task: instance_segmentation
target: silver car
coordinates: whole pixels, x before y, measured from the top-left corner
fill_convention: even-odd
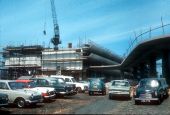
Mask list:
[[[10,80],[0,80],[0,93],[4,93],[8,95],[9,103],[13,103],[17,105],[17,107],[22,108],[26,106],[26,105],[30,105],[32,104],[34,105],[39,102],[42,102],[42,97],[40,93],[33,91],[32,91],[28,89],[23,89],[22,85],[20,84],[22,83],[17,83],[16,81]]]
[[[113,80],[111,83],[110,87],[109,88],[109,99],[111,99],[115,97],[124,97],[131,98],[130,93],[131,95],[131,89],[130,91],[131,87],[128,81],[126,80]]]

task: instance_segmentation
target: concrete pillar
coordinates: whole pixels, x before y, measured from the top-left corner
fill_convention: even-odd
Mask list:
[[[152,56],[149,61],[149,77],[157,77],[156,64],[156,56]]]
[[[146,64],[145,63],[141,63],[139,67],[139,74],[140,78],[146,78],[147,76],[147,71]]]
[[[138,76],[138,68],[137,67],[133,67],[133,72],[132,70],[133,78],[137,78]]]
[[[124,71],[122,69],[120,72],[121,79],[122,79],[126,78],[124,76]]]
[[[168,84],[170,85],[170,51],[166,50],[167,51],[163,51],[162,60],[162,76],[166,78]]]

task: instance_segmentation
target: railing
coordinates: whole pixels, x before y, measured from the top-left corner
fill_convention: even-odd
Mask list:
[[[169,33],[170,35],[170,24],[163,24],[163,23],[162,21],[162,25],[158,26],[159,27],[151,28],[150,26],[149,30],[146,31],[142,33],[142,31],[137,37],[135,32],[134,31],[135,37],[133,41],[132,40],[128,48],[124,54],[123,57],[126,58],[135,47],[139,44],[145,41],[146,40],[153,39],[158,36],[165,35]]]

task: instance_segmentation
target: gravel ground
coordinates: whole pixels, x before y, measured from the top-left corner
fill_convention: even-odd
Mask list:
[[[1,108],[0,111],[1,114],[11,113],[12,114],[145,114],[150,115],[154,114],[159,115],[170,114],[170,97],[165,100],[159,105],[150,104],[134,105],[133,98],[132,100],[124,99],[117,99],[109,100],[107,95],[104,96],[100,95],[89,96],[88,94],[79,93],[78,95],[67,97],[61,98],[57,98],[50,102],[36,104],[38,105],[33,107],[28,107],[21,109],[18,108],[13,105],[11,105],[5,108]]]

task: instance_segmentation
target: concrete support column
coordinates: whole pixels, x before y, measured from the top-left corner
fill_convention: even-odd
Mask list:
[[[139,70],[139,74],[140,78],[146,78],[147,76],[147,68],[145,63],[141,63],[139,67],[140,67]]]
[[[138,78],[138,71],[137,67],[133,67],[133,72],[132,70],[133,78]]]
[[[156,64],[156,56],[152,56],[149,61],[149,77],[157,77]]]
[[[168,84],[170,85],[170,51],[163,51],[162,62],[162,76],[166,78]]]
[[[120,72],[121,79],[124,79],[124,71],[122,69]]]

